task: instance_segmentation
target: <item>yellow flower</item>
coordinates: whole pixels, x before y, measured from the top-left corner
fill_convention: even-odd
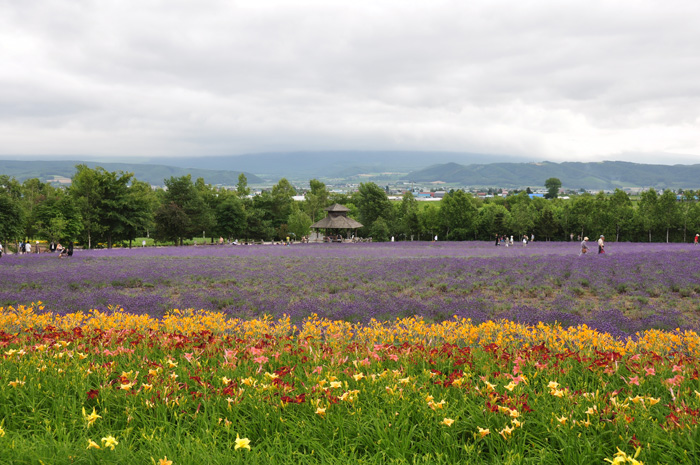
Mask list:
[[[111,435],[101,439],[102,443],[103,443],[103,447],[107,448],[108,447],[113,450],[118,443],[116,439],[112,436]]]
[[[167,456],[163,457],[165,458],[159,460],[158,465],[172,465],[173,463],[172,461],[167,459]]]
[[[364,378],[364,375],[362,373],[358,373],[358,374],[353,375],[353,377],[355,381],[359,381]]]
[[[5,432],[3,428],[2,427],[1,425],[0,427],[0,437],[4,437],[5,436]]]
[[[225,376],[223,377],[222,378],[222,382],[224,385],[228,385],[231,381],[230,379]]]
[[[83,416],[87,422],[87,426],[90,427],[98,418],[102,418],[100,415],[96,414],[95,408],[93,406],[93,410],[91,414],[87,415],[84,407],[83,406],[82,412]]]
[[[408,378],[404,378],[397,380],[402,384],[408,384],[410,381],[410,377],[406,377]]]
[[[96,443],[90,439],[88,439],[88,444],[87,449],[100,449],[101,447]]]
[[[585,414],[590,415],[591,415],[595,414],[596,410],[597,407],[595,406],[591,407],[589,407]]]
[[[130,382],[128,383],[122,384],[120,385],[120,389],[128,391],[129,390],[134,386],[134,383]]]
[[[326,408],[318,407],[315,412],[317,414],[321,416],[324,416],[326,412]]]
[[[498,433],[505,439],[514,431],[514,427],[510,427],[506,426],[505,428]]]
[[[478,433],[481,438],[485,437],[486,435],[490,434],[490,429],[484,429],[480,427],[478,427]]]
[[[564,416],[557,418],[557,420],[561,425],[565,425],[568,418]]]
[[[516,384],[515,384],[511,381],[508,385],[504,386],[507,390],[512,391],[516,386]]]
[[[18,386],[21,386],[25,384],[25,381],[20,381],[17,377],[15,381],[13,381],[9,382],[8,385],[14,388]]]
[[[442,422],[441,423],[449,427],[454,423],[454,420],[449,418],[444,418]]]
[[[330,387],[333,388],[340,388],[342,385],[342,383],[338,381],[333,381],[330,383]]]
[[[149,391],[152,390],[153,387],[152,384],[148,384],[144,383],[143,384],[142,386],[145,391]]]
[[[548,385],[548,387],[550,390],[554,390],[558,388],[560,384],[555,381],[550,381]]]
[[[237,449],[246,448],[249,450],[251,449],[250,445],[250,440],[247,438],[240,438],[238,434],[235,441],[235,445],[234,449],[237,450]]]
[[[650,397],[646,399],[649,401],[650,406],[652,406],[660,402],[660,398],[654,398]]]
[[[522,424],[523,423],[518,420],[514,418],[511,421],[511,422],[514,426],[515,427],[521,427]]]

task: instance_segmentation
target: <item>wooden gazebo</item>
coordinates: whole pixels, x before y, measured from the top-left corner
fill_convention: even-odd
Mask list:
[[[363,225],[355,220],[347,217],[349,210],[347,207],[339,204],[335,204],[331,206],[323,209],[329,213],[326,217],[310,226],[313,229],[337,230],[338,234],[342,230],[354,230],[363,227]]]

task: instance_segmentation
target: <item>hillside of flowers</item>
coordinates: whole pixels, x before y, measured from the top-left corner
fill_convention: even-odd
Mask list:
[[[543,243],[506,249],[483,243],[421,244],[386,245],[184,248],[77,252],[69,261],[51,256],[2,257],[3,302],[0,311],[0,463],[152,463],[163,464],[244,463],[696,463],[700,458],[698,422],[700,415],[700,338],[697,331],[700,250],[678,245],[610,244],[608,255],[579,257],[576,247]]]

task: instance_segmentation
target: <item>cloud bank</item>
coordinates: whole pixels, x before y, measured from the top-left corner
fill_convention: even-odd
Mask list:
[[[24,1],[0,0],[0,153],[6,155],[75,155],[103,158],[122,156],[169,157],[295,150],[437,150],[511,154],[539,160],[576,161],[615,159],[662,163],[700,163],[700,27],[700,2],[689,0],[651,1],[544,1],[518,2],[498,0],[452,1],[240,1],[128,0]]]

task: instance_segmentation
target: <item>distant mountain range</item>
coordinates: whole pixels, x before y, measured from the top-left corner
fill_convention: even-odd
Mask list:
[[[195,168],[186,168],[164,165],[129,163],[106,163],[86,161],[72,161],[52,160],[48,161],[30,160],[26,161],[8,160],[0,160],[0,174],[12,176],[21,181],[32,178],[37,178],[44,182],[52,180],[56,177],[72,178],[76,170],[75,165],[84,164],[91,168],[99,166],[110,172],[120,171],[134,173],[135,178],[153,185],[163,186],[164,179],[191,174],[193,180],[202,177],[207,184],[233,186],[237,184],[239,175],[243,171],[211,170]],[[263,180],[254,174],[248,172],[244,172],[249,184],[253,185],[263,183]]]
[[[660,189],[667,188],[700,188],[700,164],[688,165],[655,165],[616,161],[605,161],[590,163],[571,162],[555,163],[550,162],[534,163],[499,163],[463,165],[455,163],[437,164],[408,174],[406,179],[416,182],[442,182],[464,186],[520,188],[530,186],[543,186],[546,179],[554,177],[560,179],[564,188],[577,189],[611,189],[629,187],[652,187]]]
[[[545,180],[552,177],[559,178],[564,188],[597,190],[629,187],[680,188],[700,188],[700,164],[686,165],[655,165],[616,161],[608,161],[591,163],[571,162],[556,163],[550,162],[524,162],[514,157],[470,153],[426,152],[335,151],[331,152],[296,152],[196,158],[169,158],[166,165],[141,163],[144,159],[128,163],[106,163],[90,161],[62,160],[36,161],[0,160],[0,174],[10,175],[20,180],[36,177],[44,181],[60,176],[70,178],[75,173],[75,165],[83,163],[91,167],[100,166],[109,171],[133,172],[136,178],[154,185],[163,185],[163,179],[191,174],[193,179],[201,177],[209,184],[233,186],[237,184],[239,174],[243,172],[252,186],[272,185],[283,177],[299,184],[306,184],[314,178],[333,184],[375,181],[382,184],[397,181],[420,183],[443,182],[453,186],[519,188],[544,186]]]
[[[515,156],[459,152],[372,151],[304,151],[300,152],[284,152],[249,154],[229,156],[215,156],[168,159],[169,164],[181,167],[196,167],[206,169],[240,170],[253,173],[268,180],[278,180],[283,177],[296,180],[323,179],[345,179],[367,173],[401,173],[406,174],[411,171],[422,169],[432,164],[455,162],[465,164],[499,162],[518,162],[524,160]]]

